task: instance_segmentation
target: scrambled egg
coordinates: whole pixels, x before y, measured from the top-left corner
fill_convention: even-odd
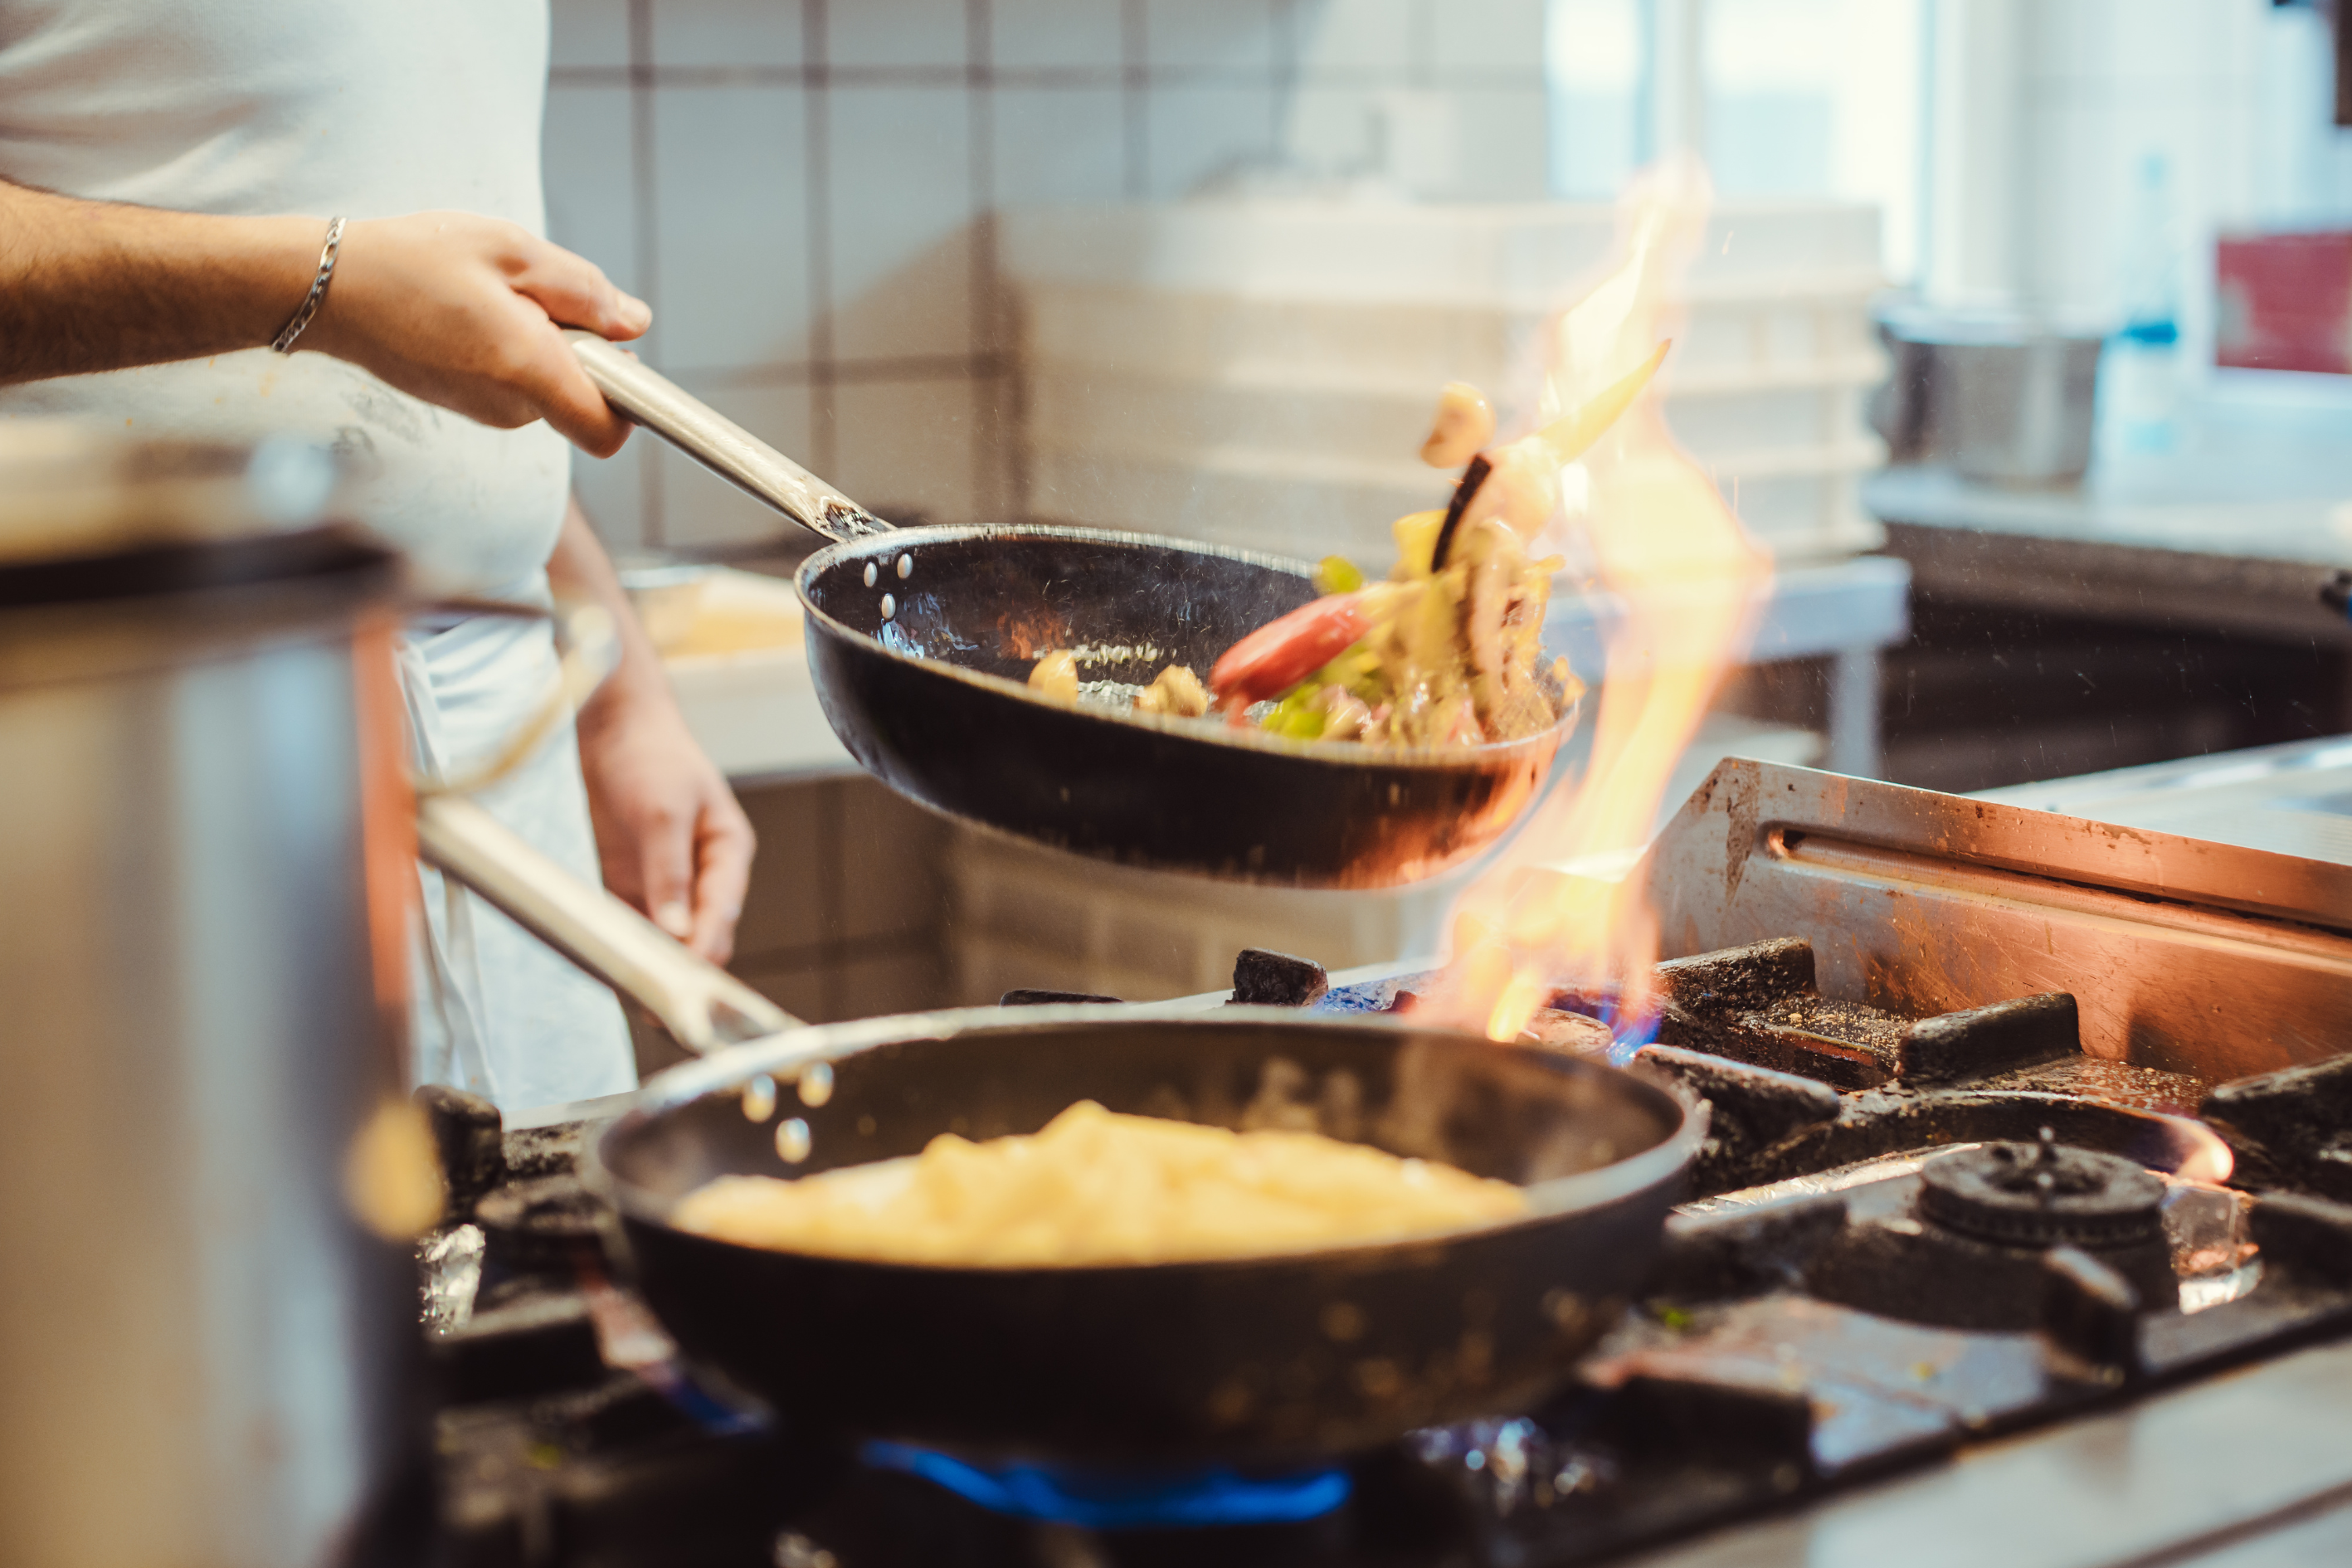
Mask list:
[[[1307,1132],[1230,1130],[1108,1111],[1091,1100],[1072,1105],[1038,1133],[975,1142],[950,1134],[934,1138],[920,1155],[794,1178],[721,1176],[688,1195],[673,1217],[679,1227],[725,1241],[781,1250],[907,1263],[991,1268],[1129,1264],[1240,1257],[1373,1242],[1508,1219],[1526,1213],[1525,1194],[1512,1184]]]

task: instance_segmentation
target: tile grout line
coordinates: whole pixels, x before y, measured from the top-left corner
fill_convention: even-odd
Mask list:
[[[659,298],[660,267],[655,162],[655,90],[651,34],[653,0],[629,0],[628,28],[632,198],[635,207],[634,240],[637,293],[650,303]],[[642,547],[658,550],[667,543],[667,525],[662,491],[662,458],[658,443],[642,446],[638,471],[639,508],[638,537]],[[649,363],[660,363],[656,350],[648,353]]]
[[[992,13],[990,0],[966,0],[968,174],[970,182],[971,234],[968,255],[970,300],[966,338],[973,367],[983,363],[995,350],[999,328],[999,279],[996,257]],[[964,405],[971,436],[968,480],[975,521],[1002,522],[1000,486],[994,482],[991,468],[1002,459],[993,396],[983,395],[983,383],[967,370]]]
[[[845,916],[847,869],[845,858],[845,785],[836,780],[823,790],[824,847],[821,868],[824,925],[838,929]],[[822,973],[820,993],[827,1020],[840,1016],[841,964],[827,963]],[[847,938],[826,935],[827,943]],[[822,5],[824,0],[810,0],[813,5]]]
[[[548,83],[553,89],[623,86],[640,79],[656,88],[751,89],[814,87],[820,75],[827,84],[845,87],[960,88],[971,79],[970,67],[944,66],[766,66],[740,67],[655,64],[645,67],[570,66],[551,68]],[[1260,86],[1269,79],[1267,69],[1202,64],[1153,66],[1136,63],[1056,67],[992,67],[985,73],[992,87],[1043,90],[1092,90],[1129,86],[1147,90],[1202,87]],[[1310,70],[1301,61],[1296,72],[1298,81],[1320,87],[1377,89],[1408,86],[1445,86],[1469,90],[1528,86],[1528,73],[1497,67],[1461,66],[1440,69],[1423,58],[1402,70],[1370,67],[1329,67]]]
[[[1284,123],[1286,102],[1296,95],[1300,73],[1299,19],[1297,0],[1271,0],[1271,39],[1269,120],[1267,130],[1270,160],[1279,162],[1285,142]]]
[[[819,477],[830,479],[837,467],[837,440],[832,261],[832,211],[829,161],[829,69],[827,66],[826,0],[803,0],[803,50],[807,63],[807,224],[810,249],[810,356],[811,360],[810,465]]]
[[[1121,18],[1123,140],[1122,143],[1124,195],[1130,200],[1140,200],[1148,192],[1149,140],[1148,135],[1148,48],[1146,0],[1122,0]]]

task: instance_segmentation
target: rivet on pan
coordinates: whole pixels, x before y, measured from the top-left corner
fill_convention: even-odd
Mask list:
[[[894,595],[886,593],[881,599],[881,616],[884,620],[894,618],[896,606]]]
[[[771,1075],[761,1074],[751,1079],[743,1091],[741,1101],[743,1113],[748,1120],[756,1122],[764,1122],[774,1110],[778,1088]]]
[[[903,580],[908,579],[911,574],[912,563],[910,554],[901,553],[897,563],[897,572],[899,578]]]
[[[811,1135],[806,1121],[798,1118],[790,1118],[779,1122],[773,1138],[778,1154],[787,1163],[797,1164],[806,1160],[811,1149]]]
[[[868,589],[873,587],[877,584],[878,574],[877,564],[870,560],[866,565],[864,574],[864,584]]]
[[[828,1063],[817,1062],[803,1069],[798,1079],[797,1093],[802,1103],[812,1108],[824,1106],[830,1100],[834,1088],[834,1071]]]

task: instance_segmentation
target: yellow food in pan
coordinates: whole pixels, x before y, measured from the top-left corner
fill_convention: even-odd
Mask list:
[[[950,1134],[933,1139],[920,1156],[845,1168],[789,1181],[762,1176],[721,1176],[688,1195],[672,1218],[679,1227],[725,1241],[774,1249],[906,1263],[992,1268],[1131,1264],[1242,1257],[1369,1243],[1509,1219],[1527,1212],[1524,1193],[1512,1184],[1307,1132],[1223,1129],[1115,1112],[1085,1100],[1068,1108],[1038,1133],[975,1142]]]

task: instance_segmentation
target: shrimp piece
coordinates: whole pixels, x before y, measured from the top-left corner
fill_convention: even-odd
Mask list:
[[[1492,439],[1496,419],[1491,405],[1477,389],[1465,383],[1450,382],[1444,386],[1431,433],[1421,448],[1422,460],[1435,468],[1453,468],[1466,462]]]
[[[1079,674],[1075,654],[1068,650],[1055,649],[1047,652],[1037,660],[1027,679],[1027,684],[1033,689],[1066,702],[1074,703],[1078,700]]]
[[[1152,683],[1136,695],[1133,705],[1138,711],[1191,718],[1205,716],[1212,703],[1208,692],[1188,666],[1171,665],[1163,669]]]

